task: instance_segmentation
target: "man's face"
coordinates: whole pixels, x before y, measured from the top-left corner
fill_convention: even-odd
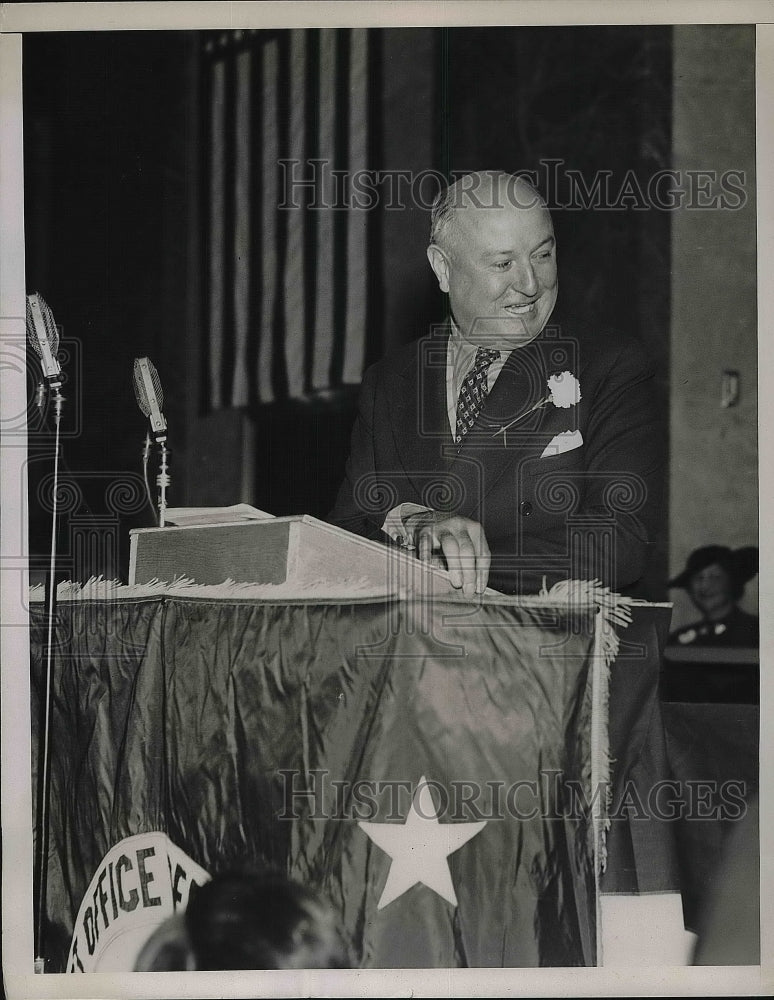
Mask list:
[[[539,335],[548,321],[556,301],[558,290],[555,240],[550,215],[541,204],[526,208],[500,202],[500,207],[463,207],[457,212],[453,239],[448,252],[428,251],[442,291],[448,291],[453,316],[463,336],[472,343],[507,350],[522,346]]]

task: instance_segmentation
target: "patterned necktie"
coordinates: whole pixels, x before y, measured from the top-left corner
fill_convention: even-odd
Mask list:
[[[464,378],[457,401],[455,443],[459,444],[473,425],[480,411],[488,392],[488,370],[492,363],[500,357],[500,351],[487,348],[478,347],[473,366]]]

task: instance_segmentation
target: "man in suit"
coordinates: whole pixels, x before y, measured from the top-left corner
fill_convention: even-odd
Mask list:
[[[329,520],[366,537],[389,539],[447,566],[452,584],[469,596],[490,586],[508,593],[529,593],[562,579],[597,579],[619,591],[631,586],[643,575],[661,499],[662,437],[652,401],[653,369],[642,348],[631,338],[550,322],[558,296],[556,245],[550,212],[525,179],[498,172],[469,173],[447,189],[434,206],[427,255],[442,291],[449,294],[450,318],[441,329],[388,355],[365,374],[345,477]]]

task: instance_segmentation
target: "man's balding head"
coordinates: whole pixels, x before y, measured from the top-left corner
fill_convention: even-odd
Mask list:
[[[431,211],[430,244],[451,252],[458,238],[456,222],[464,210],[489,209],[509,206],[519,209],[529,209],[538,206],[545,206],[545,202],[533,186],[522,176],[498,170],[488,170],[466,174],[450,185],[437,197]]]

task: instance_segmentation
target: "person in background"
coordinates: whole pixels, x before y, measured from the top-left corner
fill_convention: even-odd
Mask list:
[[[217,875],[192,895],[184,914],[178,914],[163,923],[145,944],[136,962],[135,971],[171,971],[343,969],[351,967],[347,948],[334,911],[317,894],[279,873],[257,873],[235,870]]]
[[[675,645],[703,645],[757,647],[759,643],[759,618],[737,607],[743,594],[745,584],[758,573],[758,547],[745,547],[735,550],[719,545],[710,545],[694,550],[690,555],[683,571],[668,583],[670,588],[684,588],[701,615],[701,619],[671,633],[668,642]]]
[[[759,644],[759,618],[738,607],[746,583],[758,572],[758,548],[746,547],[735,550],[719,545],[708,545],[692,552],[683,571],[668,583],[671,588],[684,588],[701,615],[699,619],[670,633],[664,653],[661,687],[662,700],[670,702],[709,702],[757,704],[759,700],[759,669],[756,650]]]

